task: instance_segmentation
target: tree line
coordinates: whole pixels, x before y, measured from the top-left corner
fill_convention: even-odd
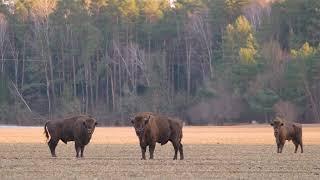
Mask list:
[[[265,0],[178,0],[174,1],[162,0],[18,0],[9,6],[0,2],[0,124],[41,125],[45,120],[81,113],[94,115],[104,125],[127,125],[130,114],[141,111],[151,111],[181,117],[188,124],[220,124],[241,123],[254,121],[267,122],[276,115],[285,116],[288,120],[305,123],[320,122],[320,48],[319,44],[320,34],[318,30],[320,23],[320,0],[310,0],[271,1]]]

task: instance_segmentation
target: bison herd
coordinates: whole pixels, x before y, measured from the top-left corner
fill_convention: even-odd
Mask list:
[[[138,137],[141,150],[141,159],[145,161],[147,147],[149,147],[150,160],[154,158],[154,151],[157,142],[163,145],[170,141],[172,143],[174,150],[174,155],[173,159],[176,160],[179,152],[180,156],[180,160],[184,160],[183,146],[181,142],[183,135],[182,130],[183,124],[181,120],[149,112],[142,112],[136,114],[134,117],[130,118],[132,124]],[[76,158],[83,157],[84,148],[90,141],[96,127],[97,123],[96,119],[88,115],[81,115],[59,120],[46,122],[44,126],[44,133],[48,141],[48,144],[52,157],[56,157],[55,149],[60,139],[65,145],[69,141],[75,141]],[[274,130],[274,134],[277,146],[277,153],[281,153],[286,140],[294,142],[295,148],[295,154],[300,145],[301,153],[303,153],[302,133],[302,128],[301,124],[288,122],[277,116],[270,124]]]

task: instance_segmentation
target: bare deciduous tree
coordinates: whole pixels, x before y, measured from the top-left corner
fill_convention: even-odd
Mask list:
[[[30,15],[34,24],[34,28],[33,28],[35,36],[37,37],[37,41],[39,42],[38,46],[40,53],[42,61],[43,60],[44,64],[45,74],[47,83],[47,92],[49,112],[49,119],[53,118],[52,117],[52,114],[53,108],[55,104],[55,92],[53,66],[52,57],[50,49],[50,32],[49,17],[50,13],[52,13],[56,5],[56,0],[35,0],[37,1],[33,1],[31,10]]]
[[[200,44],[202,48],[200,49],[205,49],[206,51],[204,62],[209,68],[210,79],[211,77],[212,79],[214,74],[213,63],[213,48],[212,35],[210,26],[209,22],[204,19],[208,19],[208,10],[206,9],[200,12],[196,12],[192,14],[189,14],[189,17],[190,21],[188,22],[187,29],[190,35],[191,36]]]
[[[299,122],[299,120],[298,118],[300,114],[299,112],[299,108],[291,102],[279,100],[273,107],[274,111],[276,115],[284,118],[289,121],[295,122]]]
[[[7,22],[6,18],[4,14],[0,13],[0,48],[1,64],[1,70],[2,74],[4,71],[5,59],[4,61],[5,53],[6,43],[5,43],[7,35]]]

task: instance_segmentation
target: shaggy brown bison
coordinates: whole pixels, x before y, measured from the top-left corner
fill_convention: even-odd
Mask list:
[[[174,149],[175,153],[173,159],[176,160],[178,150],[180,153],[180,160],[184,159],[183,150],[183,145],[181,144],[182,134],[182,121],[163,116],[148,112],[144,112],[142,113],[138,113],[135,117],[131,119],[131,123],[132,123],[135,129],[136,135],[138,136],[142,153],[142,160],[146,159],[145,153],[148,145],[149,147],[150,159],[153,159],[155,147],[157,142],[164,146],[168,141],[172,142]]]
[[[93,133],[97,124],[96,120],[90,116],[86,115],[79,115],[81,116],[77,116],[61,120],[51,121],[46,122],[45,126],[44,127],[44,132],[47,139],[48,140],[50,135],[50,140],[48,141],[48,145],[50,149],[52,157],[56,157],[55,149],[59,141],[60,140],[66,144],[67,144],[68,141],[75,141],[76,158],[77,157],[79,157],[79,153],[81,149],[81,157],[83,157],[84,147],[86,145],[89,143]]]
[[[290,141],[291,139],[294,144],[295,146],[295,151],[294,151],[296,154],[299,145],[300,145],[301,151],[302,154],[303,152],[302,133],[302,128],[301,124],[297,123],[288,122],[278,117],[276,117],[271,123],[270,125],[273,126],[274,130],[274,135],[276,140],[277,146],[277,153],[282,153],[282,150],[284,146],[286,140]]]

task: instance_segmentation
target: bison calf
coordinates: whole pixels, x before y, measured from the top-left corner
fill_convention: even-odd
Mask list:
[[[77,157],[79,157],[79,153],[81,149],[81,157],[83,157],[84,147],[86,145],[89,143],[93,133],[97,124],[96,120],[93,118],[89,116],[85,115],[80,115],[82,116],[77,116],[61,120],[53,121],[49,121],[45,124],[44,128],[44,132],[47,139],[48,140],[50,135],[50,140],[48,141],[48,145],[50,149],[52,157],[56,157],[55,149],[59,141],[60,140],[66,144],[67,144],[68,141],[75,141],[76,158]]]
[[[271,123],[270,125],[273,126],[274,130],[274,135],[276,140],[277,146],[277,153],[282,153],[282,150],[284,146],[286,140],[290,141],[291,139],[295,146],[295,151],[294,151],[296,154],[299,145],[300,145],[301,151],[302,154],[303,152],[302,133],[302,128],[301,124],[297,123],[295,123],[287,122],[278,117],[276,117]]]
[[[180,160],[184,159],[183,150],[183,145],[181,144],[182,134],[182,122],[179,120],[175,120],[167,117],[161,116],[151,113],[146,112],[144,113],[140,113],[135,116],[131,121],[135,129],[136,135],[138,136],[142,153],[142,159],[146,159],[145,153],[148,145],[149,147],[150,159],[153,159],[154,150],[157,142],[164,146],[168,141],[172,142],[175,151],[173,160],[176,160],[178,150],[180,153]]]

